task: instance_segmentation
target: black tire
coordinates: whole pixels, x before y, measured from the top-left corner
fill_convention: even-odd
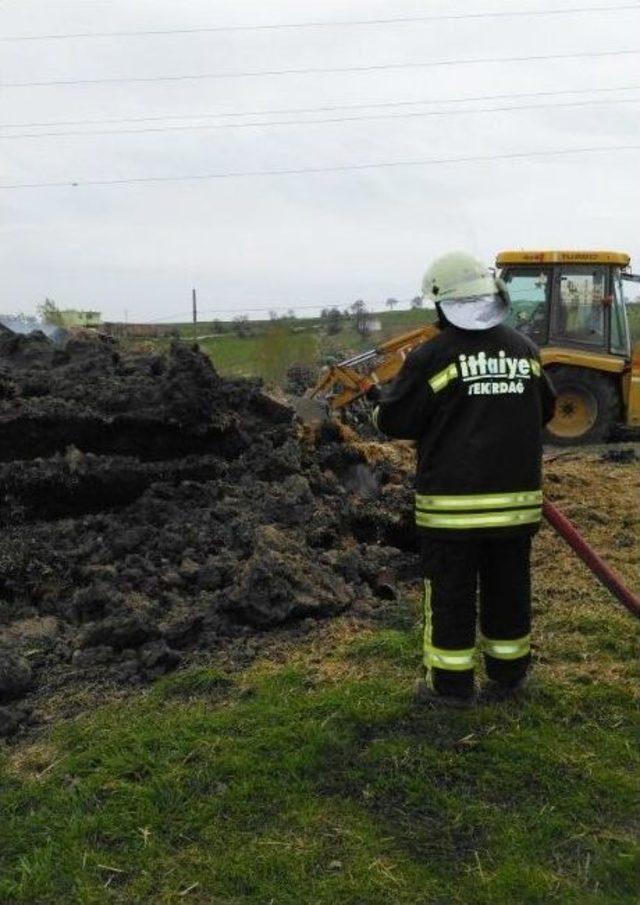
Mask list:
[[[613,378],[593,369],[569,366],[552,366],[547,371],[558,395],[555,416],[545,429],[545,441],[557,446],[566,446],[606,442],[620,418],[620,397]]]

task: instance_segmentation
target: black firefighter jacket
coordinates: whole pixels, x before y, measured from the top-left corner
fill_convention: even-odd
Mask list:
[[[503,324],[484,331],[462,330],[448,324],[434,339],[424,343],[410,353],[398,375],[374,411],[374,424],[392,438],[417,440],[416,524],[431,537],[467,540],[474,537],[502,537],[534,533],[540,521],[542,500],[541,485],[542,427],[552,418],[556,396],[549,380],[542,369],[537,348],[528,338]]]

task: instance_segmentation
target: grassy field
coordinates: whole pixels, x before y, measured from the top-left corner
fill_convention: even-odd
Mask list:
[[[344,322],[339,333],[330,337],[320,319],[307,319],[284,323],[251,322],[251,335],[242,338],[231,332],[210,336],[211,325],[200,324],[199,333],[203,338],[199,342],[204,351],[209,354],[220,373],[226,376],[260,376],[268,382],[280,382],[292,365],[311,365],[330,357],[340,358],[373,347],[386,339],[432,320],[434,312],[427,309],[376,313],[375,317],[381,321],[381,330],[367,337],[359,335],[352,320]],[[179,332],[189,339],[193,334],[193,327],[179,324]]]
[[[36,742],[0,753],[0,903],[156,905],[183,902],[204,905],[480,905],[561,903],[565,905],[637,905],[640,886],[640,754],[637,698],[639,637],[633,621],[594,586],[594,593],[561,608],[537,593],[538,682],[525,703],[486,704],[469,713],[415,710],[409,689],[419,667],[419,614],[415,599],[391,609],[380,626],[337,619],[296,640],[282,633],[248,671],[240,673],[211,666],[165,678],[147,692],[65,723]]]
[[[387,311],[374,314],[381,321],[381,330],[364,338],[357,333],[353,321],[345,321],[341,331],[334,336],[328,336],[321,319],[307,319],[287,323],[251,322],[252,335],[243,338],[229,332],[214,336],[207,336],[211,331],[211,324],[201,324],[198,332],[206,337],[200,340],[200,345],[212,359],[220,373],[226,376],[260,376],[268,382],[281,382],[290,366],[315,364],[330,357],[341,358],[372,347],[389,338],[434,320],[433,310],[419,310]],[[629,319],[632,336],[635,342],[640,341],[640,306],[629,306]],[[178,325],[179,333],[190,339],[194,329],[189,325]]]
[[[320,354],[320,337],[312,331],[295,334],[281,328],[273,328],[253,336],[241,337],[230,335],[201,339],[199,344],[203,351],[210,356],[218,371],[225,376],[259,376],[268,382],[279,382],[284,378],[288,369],[295,364],[305,364],[315,362]]]

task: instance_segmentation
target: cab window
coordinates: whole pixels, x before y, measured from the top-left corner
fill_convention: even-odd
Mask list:
[[[561,339],[602,347],[605,342],[605,315],[606,271],[604,267],[583,268],[575,267],[565,267],[560,269],[558,276],[558,296],[555,317],[554,334]]]
[[[613,278],[613,303],[611,311],[611,326],[610,341],[612,353],[626,356],[630,356],[630,340],[626,308],[627,300],[625,290],[625,284],[620,270],[615,270]]]
[[[508,290],[511,302],[510,311],[506,323],[515,329],[529,336],[539,345],[546,343],[548,332],[548,316],[551,281],[549,269],[531,267],[514,270],[503,270],[502,275]]]

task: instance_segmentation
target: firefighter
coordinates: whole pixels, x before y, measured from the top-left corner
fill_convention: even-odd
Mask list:
[[[542,428],[553,416],[555,396],[533,341],[503,323],[510,309],[506,286],[470,254],[454,251],[435,260],[424,277],[422,291],[436,303],[441,333],[410,352],[397,378],[380,398],[372,416],[378,429],[393,438],[417,441],[415,516],[421,543],[424,583],[424,678],[416,687],[418,701],[468,707],[476,700],[475,667],[477,649],[483,653],[490,694],[507,697],[523,688],[529,667],[531,610],[530,563],[531,540],[541,521]]]

